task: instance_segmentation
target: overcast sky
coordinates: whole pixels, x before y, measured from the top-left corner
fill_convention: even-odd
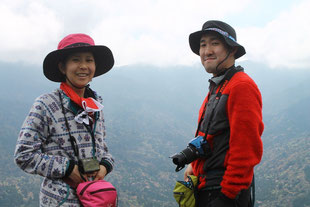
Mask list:
[[[266,64],[274,68],[310,68],[310,0],[211,0],[64,0],[0,0],[0,62],[17,62],[41,65],[45,56],[50,52],[56,49],[58,42],[66,35],[72,33],[86,33],[93,37],[96,43],[108,46],[113,52],[117,65],[123,65],[140,63],[151,64],[158,66],[191,65],[199,62],[198,56],[191,52],[188,42],[189,34],[201,29],[202,24],[206,21],[212,19],[218,19],[226,22],[233,26],[237,32],[237,41],[246,48],[247,53],[241,60],[249,60]]]

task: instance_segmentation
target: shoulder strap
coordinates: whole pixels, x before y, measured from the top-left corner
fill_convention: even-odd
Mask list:
[[[230,80],[234,75],[234,74],[243,70],[240,66],[236,67],[235,67],[229,70],[224,77],[220,84],[220,88],[218,92],[216,97],[217,97],[218,100],[221,97],[222,93]]]
[[[223,79],[220,83],[220,87],[217,94],[216,95],[215,102],[213,105],[212,111],[211,112],[209,116],[210,116],[205,124],[206,128],[205,135],[204,137],[206,138],[212,118],[213,118],[213,114],[214,110],[216,107],[222,95],[222,93],[230,80],[237,72],[242,71],[242,68],[238,66],[236,69],[235,67],[229,70],[226,74]],[[202,117],[201,116],[200,121],[198,126],[199,128],[202,121]],[[203,111],[206,111],[206,107],[208,106],[205,106],[205,110]],[[207,102],[206,103],[207,105]]]
[[[62,112],[64,116],[66,127],[68,131],[69,135],[69,139],[75,155],[77,158],[78,160],[79,158],[79,153],[76,142],[75,138],[71,135],[71,133],[67,118],[65,114],[65,111],[64,106],[62,100],[62,98],[60,93],[59,91],[59,96],[61,104],[62,110]]]

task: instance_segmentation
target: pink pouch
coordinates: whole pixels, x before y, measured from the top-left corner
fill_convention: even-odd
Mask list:
[[[96,181],[91,181],[80,183],[77,188],[77,195],[81,203],[84,207],[117,207],[117,192],[115,188],[111,183],[104,180],[100,180]]]

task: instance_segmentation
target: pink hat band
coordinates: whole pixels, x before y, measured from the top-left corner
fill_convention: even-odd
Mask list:
[[[89,36],[85,34],[72,34],[67,36],[62,40],[60,41],[57,48],[58,50],[68,48],[78,47],[89,46],[94,46],[95,44],[93,39]]]

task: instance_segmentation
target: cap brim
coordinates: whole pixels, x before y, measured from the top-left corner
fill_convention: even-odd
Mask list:
[[[113,55],[111,51],[108,47],[101,45],[95,46],[79,47],[57,50],[53,51],[46,56],[43,63],[43,71],[45,76],[50,80],[56,82],[61,82],[65,81],[65,76],[60,71],[58,67],[58,64],[63,57],[70,54],[77,52],[81,52],[86,51],[92,52],[94,56],[96,65],[96,70],[94,76],[95,77],[96,77],[105,73],[112,69],[112,68],[114,64],[114,59]]]
[[[196,54],[199,55],[200,46],[200,42],[202,35],[211,32],[216,32],[214,31],[202,30],[190,34],[189,38],[189,42],[191,50]],[[227,44],[233,47],[237,47],[238,49],[235,55],[235,59],[236,59],[244,55],[246,52],[243,46],[239,44],[231,39],[227,37],[222,35],[223,34],[217,33],[219,34],[224,38]]]

